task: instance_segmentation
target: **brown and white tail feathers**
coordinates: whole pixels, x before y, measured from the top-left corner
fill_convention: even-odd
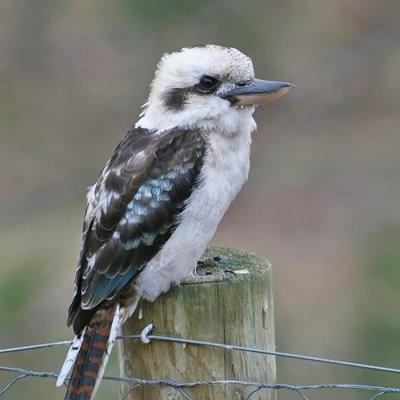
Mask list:
[[[117,304],[116,307],[97,311],[80,336],[75,338],[67,354],[67,356],[56,383],[58,387],[62,385],[74,362],[74,365],[69,382],[65,400],[88,400],[93,399],[103,376],[110,354],[122,322],[120,307]]]

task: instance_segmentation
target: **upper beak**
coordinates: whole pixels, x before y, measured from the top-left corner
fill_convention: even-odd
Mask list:
[[[255,106],[270,103],[278,99],[288,92],[294,85],[288,82],[270,81],[254,79],[244,84],[237,85],[232,89],[220,95],[220,97],[229,101],[234,105],[240,106],[251,105]]]

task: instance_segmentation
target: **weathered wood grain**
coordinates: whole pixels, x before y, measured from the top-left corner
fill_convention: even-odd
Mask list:
[[[125,324],[123,334],[138,334],[149,322],[154,322],[156,327],[155,334],[181,337],[271,350],[275,350],[272,284],[272,272],[270,263],[266,259],[242,251],[212,247],[207,250],[205,262],[198,270],[198,275],[191,277],[181,284],[158,298],[154,303],[142,302],[130,320]],[[149,344],[144,344],[137,340],[121,340],[120,345],[120,367],[122,376],[150,379],[166,379],[182,382],[191,382],[213,380],[238,380],[274,383],[276,374],[274,357],[251,353],[213,348],[202,346],[154,341]],[[242,400],[255,388],[238,385],[223,385],[204,385],[184,389],[194,400]],[[126,398],[130,400],[185,400],[183,394],[171,386],[147,385],[135,389]],[[275,395],[272,391],[264,389],[251,396],[251,400],[268,400],[275,399]],[[123,395],[133,386],[123,383],[121,389]]]

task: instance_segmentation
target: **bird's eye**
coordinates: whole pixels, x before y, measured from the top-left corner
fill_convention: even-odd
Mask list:
[[[215,89],[216,89],[218,85],[218,81],[215,77],[205,75],[201,77],[201,78],[198,85],[197,85],[199,89],[205,92],[210,93]]]

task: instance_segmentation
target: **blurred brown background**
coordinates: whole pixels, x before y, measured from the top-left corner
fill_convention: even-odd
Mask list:
[[[78,253],[86,187],[93,182],[119,140],[138,116],[140,105],[145,101],[156,64],[163,53],[206,42],[236,47],[252,57],[259,78],[292,81],[297,87],[279,101],[255,112],[259,130],[254,136],[250,179],[219,227],[214,244],[248,249],[268,257],[274,265],[277,350],[400,367],[400,158],[400,2],[396,0],[275,1],[207,0],[130,0],[104,1],[3,0],[0,4],[0,234],[0,348],[71,338],[72,333],[65,325]],[[298,361],[278,360],[278,382],[298,384],[343,382],[400,386],[400,377],[337,367],[312,365]],[[0,356],[0,364],[56,372],[64,359],[66,348]],[[9,399],[63,398],[63,389],[55,390],[53,380],[30,379],[19,382],[2,397]],[[115,398],[116,384],[103,383],[98,399]],[[338,393],[339,398],[366,399],[365,392]],[[295,394],[281,393],[281,399],[300,398]],[[334,399],[333,393],[323,392],[318,398]],[[1,372],[0,383],[4,384],[11,376]],[[114,364],[108,373],[118,372]]]

